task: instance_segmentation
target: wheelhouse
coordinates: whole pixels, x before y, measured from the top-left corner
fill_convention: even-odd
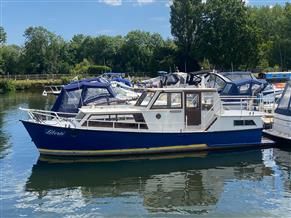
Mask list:
[[[126,106],[85,107],[81,108],[77,118],[81,119],[81,126],[96,127],[100,127],[140,129],[148,129],[156,131],[183,131],[186,129],[204,129],[212,121],[215,112],[222,111],[219,96],[215,89],[179,88],[168,88],[166,89],[159,88],[155,89],[148,89],[144,91],[137,101],[135,105],[130,107]]]

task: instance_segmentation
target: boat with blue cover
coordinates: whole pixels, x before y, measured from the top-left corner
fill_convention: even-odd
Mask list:
[[[126,88],[128,87],[122,83],[116,81],[112,82],[112,83],[102,78],[91,78],[89,79],[85,79],[72,82],[67,85],[63,86],[60,93],[53,106],[51,110],[55,112],[73,113],[77,113],[80,107],[93,104],[97,105],[110,104],[118,104],[125,103],[128,101],[135,100],[138,98],[139,94]]]
[[[284,91],[280,99],[277,107],[274,114],[274,119],[273,124],[271,129],[265,130],[264,129],[264,134],[268,137],[277,142],[282,144],[289,145],[291,144],[291,91],[291,81],[290,81],[286,83]]]
[[[81,107],[76,117],[67,117],[58,112],[36,110],[30,109],[21,109],[28,113],[30,119],[21,121],[41,154],[52,155],[120,155],[194,151],[239,148],[250,146],[261,146],[262,127],[261,112],[242,110],[224,110],[220,97],[216,89],[208,88],[191,88],[166,88],[146,89],[134,105],[113,105],[99,106],[93,105]]]

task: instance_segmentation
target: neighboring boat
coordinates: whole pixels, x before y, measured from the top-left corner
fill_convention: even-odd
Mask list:
[[[44,86],[44,89],[42,93],[43,96],[54,95],[58,95],[60,94],[63,87],[63,85],[53,85],[49,86]]]
[[[262,129],[263,125],[261,119],[262,113],[254,111],[238,110],[224,110],[219,95],[215,89],[205,88],[161,88],[145,90],[134,106],[125,105],[91,106],[83,106],[75,118],[63,118],[56,112],[27,109],[21,109],[28,112],[30,119],[22,122],[41,154],[56,155],[113,155],[159,153],[238,148],[249,146],[259,146],[261,142]]]
[[[289,83],[286,83],[284,91],[280,99],[277,107],[274,114],[274,119],[273,124],[271,129],[265,130],[264,129],[264,134],[273,140],[280,143],[291,144],[291,108],[290,104],[291,94],[291,81],[287,82]]]
[[[139,94],[134,92],[131,90],[127,90],[123,87],[127,86],[122,83],[116,82],[115,81],[113,86],[109,81],[101,78],[93,78],[89,79],[85,79],[77,81],[71,82],[70,84],[63,86],[62,90],[55,102],[51,110],[55,112],[72,113],[77,113],[79,109],[83,106],[95,104],[95,105],[114,104],[124,104],[128,101],[136,100],[139,96]]]

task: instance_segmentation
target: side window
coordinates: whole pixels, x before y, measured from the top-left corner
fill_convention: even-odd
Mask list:
[[[187,93],[186,96],[186,107],[189,108],[199,108],[199,95],[194,93]]]
[[[240,94],[245,94],[249,92],[250,84],[247,84],[239,86],[239,90]]]
[[[152,109],[167,109],[174,108],[172,109],[182,108],[182,94],[180,93],[160,93],[158,97],[152,106]]]
[[[171,108],[182,108],[182,93],[169,93],[171,96],[170,101],[171,99]]]
[[[208,110],[212,108],[214,104],[214,93],[212,92],[206,92],[202,93],[202,110]]]
[[[168,94],[166,93],[160,93],[158,97],[152,106],[152,109],[164,109],[168,108]]]
[[[254,121],[252,120],[234,120],[234,126],[255,126],[256,125]]]

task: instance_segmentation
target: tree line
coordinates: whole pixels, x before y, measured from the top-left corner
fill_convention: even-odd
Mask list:
[[[91,36],[80,34],[74,36],[68,41],[41,26],[27,28],[23,35],[25,39],[24,45],[6,45],[7,35],[3,27],[0,27],[0,74],[41,74],[54,73],[65,74],[96,73],[106,71],[127,72],[137,75],[147,74],[155,75],[158,70],[169,71],[193,71],[202,69],[237,70],[287,70],[291,68],[291,4],[256,7],[247,5],[241,0],[174,0],[170,12],[170,19],[172,38],[163,39],[160,34],[136,30],[130,32],[124,36],[109,36],[105,35]]]

